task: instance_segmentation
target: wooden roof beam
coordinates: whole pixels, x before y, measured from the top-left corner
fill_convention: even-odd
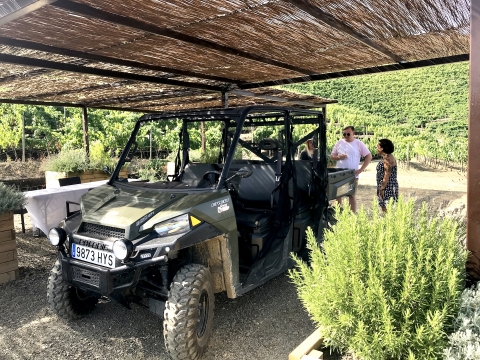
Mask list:
[[[451,56],[402,63],[400,64],[394,64],[351,70],[329,73],[318,74],[302,77],[269,81],[254,83],[242,84],[238,86],[241,89],[251,89],[274,86],[291,84],[315,81],[327,80],[344,77],[363,75],[379,73],[393,71],[410,69],[458,62],[467,61],[469,60],[469,54],[462,54]]]
[[[85,4],[78,3],[68,0],[59,0],[52,4],[52,5],[67,11],[78,13],[89,17],[124,26],[166,37],[174,39],[224,53],[253,60],[259,62],[294,71],[305,74],[313,74],[313,71],[305,69],[292,65],[246,52],[227,46],[215,43],[215,42],[194,37],[174,30],[168,29],[127,17],[98,9]]]
[[[359,41],[380,53],[389,57],[400,64],[406,61],[400,57],[393,53],[386,48],[374,42],[374,41],[367,37],[358,33],[347,25],[333,17],[332,15],[324,12],[310,2],[305,0],[282,0],[293,5],[309,14],[318,20],[342,32]]]
[[[225,88],[218,86],[214,86],[198,83],[194,83],[143,75],[109,70],[64,63],[38,59],[5,54],[0,54],[0,62],[10,63],[12,64],[36,67],[84,74],[131,80],[152,83],[191,88],[195,88],[199,89],[222,92]]]
[[[152,65],[130,60],[121,59],[73,50],[46,45],[30,41],[13,39],[5,37],[0,37],[0,44],[10,46],[26,49],[35,50],[59,55],[91,60],[106,63],[142,69],[157,71],[179,75],[230,83],[240,83],[242,82],[218,76],[208,75],[190,71],[170,68],[162,66]]]

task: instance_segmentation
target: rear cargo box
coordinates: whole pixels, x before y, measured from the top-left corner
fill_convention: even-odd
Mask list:
[[[355,172],[353,169],[333,168],[328,168],[328,187],[327,196],[330,201],[334,199],[342,196],[353,195],[355,191],[354,181],[355,177]]]

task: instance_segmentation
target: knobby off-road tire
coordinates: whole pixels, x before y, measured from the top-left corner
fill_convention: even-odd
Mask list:
[[[47,286],[47,295],[48,303],[52,311],[59,316],[66,319],[71,320],[79,319],[92,311],[98,301],[97,297],[93,297],[86,294],[83,291],[72,286],[63,279],[61,264],[57,259],[50,273]]]
[[[209,270],[205,266],[197,264],[189,264],[180,269],[175,276],[171,284],[168,299],[165,305],[164,318],[164,334],[165,346],[169,354],[173,360],[196,360],[201,358],[206,350],[212,330],[214,307],[214,297],[212,277]]]

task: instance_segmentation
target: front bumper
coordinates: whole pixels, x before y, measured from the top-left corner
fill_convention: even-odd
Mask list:
[[[167,263],[167,256],[161,256],[148,260],[137,263],[129,263],[113,269],[107,268],[77,260],[67,256],[65,252],[59,250],[58,256],[62,266],[62,272],[63,278],[67,280],[71,285],[81,288],[85,290],[103,295],[108,295],[130,289],[135,287],[139,280],[143,270],[151,266],[156,266]]]

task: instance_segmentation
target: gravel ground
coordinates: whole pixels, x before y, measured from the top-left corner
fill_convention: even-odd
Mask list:
[[[115,302],[101,301],[91,314],[78,321],[67,322],[57,317],[48,309],[46,297],[46,285],[49,272],[56,258],[54,249],[45,237],[33,238],[27,214],[26,234],[21,234],[20,217],[15,215],[20,273],[20,279],[0,286],[0,360],[35,359],[167,359],[162,337],[162,321],[150,312],[135,305],[129,310]],[[287,359],[289,353],[305,339],[315,328],[296,296],[295,289],[285,274],[233,301],[222,294],[216,294],[214,329],[206,359],[265,360]],[[420,201],[427,201],[435,212],[449,203],[460,212],[465,212],[466,187],[464,177],[449,173],[435,173],[410,171],[402,171],[401,194],[415,197]],[[371,206],[375,188],[366,184],[374,184],[374,165],[361,180],[358,196],[359,205]],[[350,357],[324,352],[324,359],[351,359]]]
[[[33,238],[27,214],[27,233],[22,235],[19,218],[15,215],[20,271],[20,279],[0,286],[0,360],[19,359],[167,359],[162,337],[162,321],[150,312],[135,305],[129,310],[115,302],[101,301],[91,314],[78,321],[66,321],[56,316],[48,309],[46,297],[46,285],[49,272],[56,258],[54,249],[45,237]],[[234,300],[229,299],[223,294],[216,294],[215,307],[214,330],[206,359],[287,359],[289,353],[305,339],[315,328],[296,296],[295,289],[286,275],[281,275],[262,286]]]

